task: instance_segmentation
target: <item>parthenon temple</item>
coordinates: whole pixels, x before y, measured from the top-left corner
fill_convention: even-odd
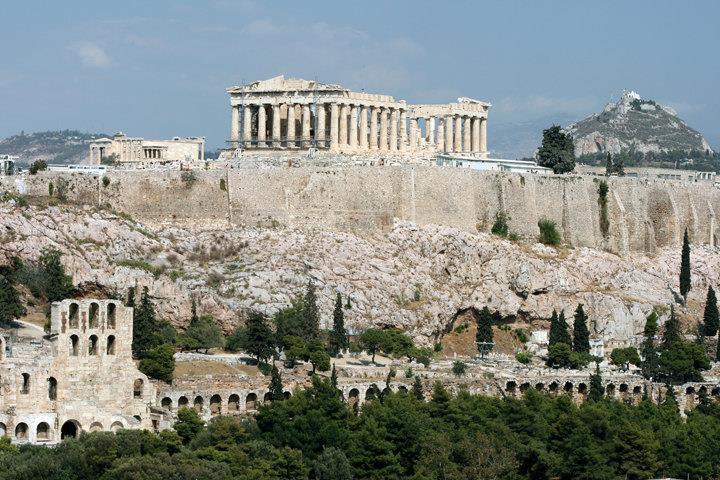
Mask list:
[[[491,104],[463,97],[452,103],[411,105],[387,95],[351,91],[339,85],[278,76],[273,78],[226,89],[230,96],[231,112],[230,148],[248,150],[283,150],[312,148],[342,153],[361,153],[379,151],[390,153],[401,153],[421,151],[460,152],[483,157],[487,155],[487,116]]]

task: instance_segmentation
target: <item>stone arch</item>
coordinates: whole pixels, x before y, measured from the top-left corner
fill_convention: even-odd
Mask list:
[[[51,439],[51,432],[49,424],[45,422],[40,422],[36,428],[36,439],[39,441],[46,441]]]
[[[28,426],[25,422],[21,422],[16,425],[15,432],[15,437],[17,441],[27,441],[28,439]]]
[[[57,380],[53,377],[49,377],[48,380],[48,399],[52,401],[57,400]]]
[[[89,307],[88,315],[89,329],[95,329],[99,327],[99,306],[96,302],[92,302]]]
[[[172,399],[169,397],[163,397],[161,401],[161,407],[169,411],[172,411]]]
[[[251,410],[255,410],[257,405],[257,394],[256,394],[252,392],[246,396],[245,403],[245,410],[247,411]]]
[[[545,386],[544,383],[540,382],[539,382],[535,384],[535,389],[539,391],[543,391],[545,390]]]
[[[626,399],[628,395],[629,386],[625,383],[621,383],[619,387],[619,392],[620,396],[622,399]]]
[[[685,391],[686,395],[694,395],[696,392],[694,387],[692,386],[688,386]]]
[[[120,430],[124,428],[124,426],[121,421],[116,421],[111,424],[110,429],[111,432],[116,433]]]
[[[115,336],[110,334],[107,338],[106,347],[106,354],[109,355],[115,355]]]
[[[711,390],[711,396],[716,397],[720,397],[720,387],[716,387]]]
[[[642,394],[642,387],[638,385],[637,385],[633,387],[633,395],[637,396]]]
[[[90,433],[91,432],[99,432],[103,431],[103,425],[99,422],[92,422],[89,428]]]
[[[106,315],[106,319],[107,319],[106,323],[108,329],[116,329],[116,312],[117,308],[115,303],[109,303],[107,306]]]
[[[143,398],[144,383],[143,379],[138,378],[134,380],[133,387],[133,398]]]
[[[366,390],[365,395],[365,401],[369,401],[374,400],[376,399],[376,395],[375,391],[377,387],[374,386],[376,385],[372,385]]]
[[[578,386],[577,390],[579,395],[586,396],[587,394],[588,388],[586,383],[582,382],[583,383],[579,383]]]
[[[391,389],[389,387],[385,387],[382,391],[381,394],[383,398],[392,393]]]
[[[686,388],[685,392],[686,396],[685,401],[685,407],[688,411],[689,410],[693,408],[695,404],[696,392],[695,388],[692,386],[690,386]]]
[[[605,389],[607,397],[614,398],[615,394],[615,385],[612,383],[608,383]]]
[[[69,349],[70,356],[78,356],[79,354],[79,337],[74,334],[70,336],[70,351]]]
[[[403,394],[407,394],[408,392],[408,388],[404,385],[402,385],[398,387],[398,392]]]
[[[272,393],[268,391],[268,392],[265,393],[263,397],[263,403],[272,403]]]
[[[133,418],[136,420],[138,424],[141,423],[142,419],[140,415],[133,415]]]
[[[505,389],[507,393],[512,394],[514,395],[516,391],[517,385],[515,381],[507,381],[506,384]]]
[[[194,409],[199,413],[202,413],[204,405],[204,400],[202,396],[199,395],[195,397],[193,404]]]
[[[21,377],[22,381],[20,393],[23,394],[29,394],[30,388],[30,375],[27,373],[22,373]]]
[[[88,349],[88,355],[93,356],[97,355],[98,353],[98,339],[97,335],[92,334],[89,338]]]
[[[289,391],[287,391],[283,392],[283,394],[284,399],[289,399],[292,395],[293,394]]]
[[[240,399],[238,394],[232,394],[229,396],[228,403],[228,411],[231,412],[235,412],[239,411],[240,404],[239,406]]]
[[[218,415],[222,413],[222,409],[221,408],[222,404],[222,400],[219,394],[216,394],[210,397],[210,411],[211,415]]]
[[[180,396],[178,400],[178,409],[187,408],[188,408],[189,402],[188,398],[185,396]]]
[[[557,381],[554,381],[550,383],[548,387],[548,390],[550,394],[556,394],[558,391],[559,385]]]
[[[79,326],[79,305],[74,302],[69,304],[69,328],[73,329],[77,329]]]
[[[526,382],[525,382],[521,384],[519,388],[521,394],[523,394],[528,390],[530,389],[530,383]]]
[[[358,403],[359,401],[359,390],[356,388],[354,388],[350,390],[348,397],[348,403],[349,403],[351,407]]]
[[[7,427],[5,424],[5,423],[0,422],[0,437],[3,437],[7,435]]]
[[[563,386],[563,390],[565,393],[569,393],[571,394],[573,390],[573,383],[569,381],[567,381]]]
[[[61,426],[61,439],[72,438],[76,438],[79,434],[81,430],[80,424],[75,420],[68,420]]]

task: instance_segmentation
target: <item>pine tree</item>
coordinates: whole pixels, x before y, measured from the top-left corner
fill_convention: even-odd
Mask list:
[[[66,274],[65,269],[60,260],[62,254],[57,250],[44,250],[39,261],[44,283],[43,289],[47,299],[50,303],[72,297],[75,291],[71,277]]]
[[[588,400],[599,401],[603,399],[604,393],[601,376],[598,363],[596,363],[596,368],[595,373],[590,375],[590,385],[588,395]]]
[[[135,308],[135,287],[129,287],[128,290],[127,295],[127,299],[125,303],[126,307],[133,308]]]
[[[336,369],[334,362],[332,365],[331,378],[330,376],[331,384],[333,387],[337,388],[338,381]]]
[[[275,352],[275,343],[273,333],[268,325],[265,315],[259,312],[253,311],[248,315],[244,335],[242,336],[241,347],[247,353],[255,357],[259,362],[270,358]]]
[[[320,329],[319,314],[317,303],[316,288],[312,280],[308,284],[303,303],[303,337],[307,342],[318,338]]]
[[[574,144],[571,136],[562,131],[560,126],[555,125],[543,131],[542,143],[537,153],[538,161],[539,165],[545,167],[552,168],[555,174],[559,174],[573,171],[575,167],[575,161]]]
[[[680,287],[680,292],[685,303],[687,300],[687,295],[691,288],[690,250],[687,227],[684,233],[681,257],[681,263],[679,283]]]
[[[337,293],[334,311],[333,314],[333,329],[330,335],[330,350],[332,355],[336,355],[344,349],[348,348],[348,343],[347,334],[344,323],[344,314],[342,306],[342,301],[341,294]]]
[[[211,316],[205,315],[198,317],[196,312],[193,311],[191,320],[186,332],[178,337],[178,345],[181,349],[197,351],[203,349],[207,353],[208,349],[218,347],[222,347],[225,343],[222,331]]]
[[[612,158],[612,156],[610,152],[608,152],[606,158],[606,176],[609,176],[614,173],[614,168]]]
[[[715,336],[717,333],[720,326],[720,316],[718,310],[716,295],[711,285],[708,288],[705,308],[704,312],[702,329],[705,336]]]
[[[4,276],[0,274],[0,327],[7,328],[11,325],[14,320],[24,315],[26,311],[21,302],[19,296],[12,283]]]
[[[579,304],[574,314],[573,335],[573,351],[581,353],[590,353],[589,335],[589,331],[586,323],[588,318],[584,311],[582,304]]]
[[[661,405],[671,408],[673,412],[678,412],[678,404],[675,392],[673,385],[668,383],[666,386],[666,394],[664,399]]]
[[[193,295],[191,302],[191,314],[190,325],[191,325],[198,320],[197,310],[197,306],[196,301],[194,296]]]
[[[622,155],[620,155],[616,160],[616,161],[613,167],[615,173],[619,176],[625,176],[624,164],[624,160]]]
[[[483,307],[479,315],[477,323],[476,344],[479,352],[483,355],[491,351],[493,347],[492,342],[493,342],[492,319],[492,315],[487,307]]]
[[[560,312],[559,316],[554,309],[553,312],[550,323],[549,342],[549,347],[559,343],[565,343],[568,347],[572,347],[572,341],[568,332],[568,326],[565,319],[564,310]]]
[[[412,388],[412,392],[416,399],[420,400],[424,400],[424,396],[422,383],[420,377],[415,375],[414,380],[413,386]]]
[[[272,401],[279,401],[284,400],[284,392],[281,375],[277,367],[273,364],[271,372],[271,380],[269,388],[269,391]]]
[[[672,305],[669,320],[665,323],[665,328],[663,336],[663,349],[666,349],[673,345],[677,343],[681,340],[680,331],[680,327],[679,322],[675,314],[674,308]]]

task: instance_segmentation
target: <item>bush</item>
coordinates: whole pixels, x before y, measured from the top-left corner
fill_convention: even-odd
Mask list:
[[[436,342],[434,345],[434,351],[437,353],[441,352],[443,349],[442,345],[440,342]]]
[[[110,177],[104,176],[102,178],[102,183],[103,187],[107,187],[109,186],[111,182],[109,178]]]
[[[517,339],[523,343],[527,343],[529,339],[527,333],[524,329],[516,329],[515,332]]]
[[[29,173],[32,175],[36,175],[39,171],[43,171],[47,170],[48,165],[46,161],[44,160],[37,160],[31,164],[29,168]]]
[[[194,172],[190,171],[183,171],[181,174],[181,180],[184,184],[186,188],[191,188],[193,185],[197,180],[197,178]]]
[[[558,368],[579,369],[584,367],[592,360],[592,356],[586,353],[574,352],[568,344],[564,343],[557,343],[550,346],[548,352],[548,357],[546,363],[550,368]]]
[[[456,377],[464,376],[466,372],[467,368],[467,364],[461,361],[454,361],[452,367],[452,372]]]
[[[521,351],[516,353],[515,357],[518,362],[522,364],[528,364],[530,363],[532,358],[532,354],[526,351]]]
[[[538,222],[538,226],[540,231],[539,241],[546,245],[551,245],[555,246],[560,244],[561,238],[559,233],[555,222],[547,219],[542,219]]]
[[[507,237],[509,232],[508,222],[509,218],[506,214],[502,213],[497,213],[495,221],[491,229],[491,233],[503,237]]]
[[[219,184],[221,192],[222,191],[227,191],[226,184],[226,180],[223,178],[221,178]]]

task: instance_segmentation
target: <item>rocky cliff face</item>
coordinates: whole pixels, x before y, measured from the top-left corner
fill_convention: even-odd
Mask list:
[[[603,152],[618,153],[633,148],[641,153],[668,151],[712,151],[707,141],[696,131],[685,124],[671,108],[658,104],[651,100],[644,100],[634,92],[625,92],[619,102],[610,102],[602,112],[594,114],[579,122],[569,125],[566,129],[574,138],[576,156]]]
[[[21,162],[29,164],[36,160],[42,159],[50,163],[70,164],[77,163],[82,163],[89,158],[89,144],[96,139],[108,135],[100,134],[93,134],[70,130],[52,131],[38,132],[27,134],[23,133],[0,140],[0,154],[7,154],[19,157]]]
[[[189,321],[190,294],[199,296],[201,312],[213,314],[228,331],[243,319],[246,309],[259,309],[271,313],[288,304],[295,295],[302,293],[310,278],[317,284],[324,324],[330,325],[336,291],[349,298],[352,308],[346,311],[347,324],[356,331],[369,326],[398,326],[428,344],[450,329],[457,314],[471,308],[489,307],[510,322],[518,322],[531,329],[543,328],[553,308],[564,308],[569,318],[578,303],[584,303],[591,319],[591,332],[609,342],[625,343],[641,332],[645,317],[655,306],[667,313],[677,287],[680,253],[676,248],[660,250],[653,258],[638,254],[623,257],[587,248],[557,250],[537,244],[514,243],[485,234],[474,234],[446,227],[396,223],[389,233],[363,236],[325,231],[260,228],[235,228],[230,230],[191,232],[177,227],[151,231],[136,222],[102,211],[72,207],[22,208],[6,203],[0,205],[0,264],[13,255],[34,260],[45,246],[62,250],[64,264],[82,290],[124,291],[131,286],[148,286],[161,314],[179,327]],[[703,246],[692,248],[693,286],[687,307],[678,309],[687,326],[694,325],[701,316],[707,284],[717,285],[720,279],[720,257],[717,247]]]

